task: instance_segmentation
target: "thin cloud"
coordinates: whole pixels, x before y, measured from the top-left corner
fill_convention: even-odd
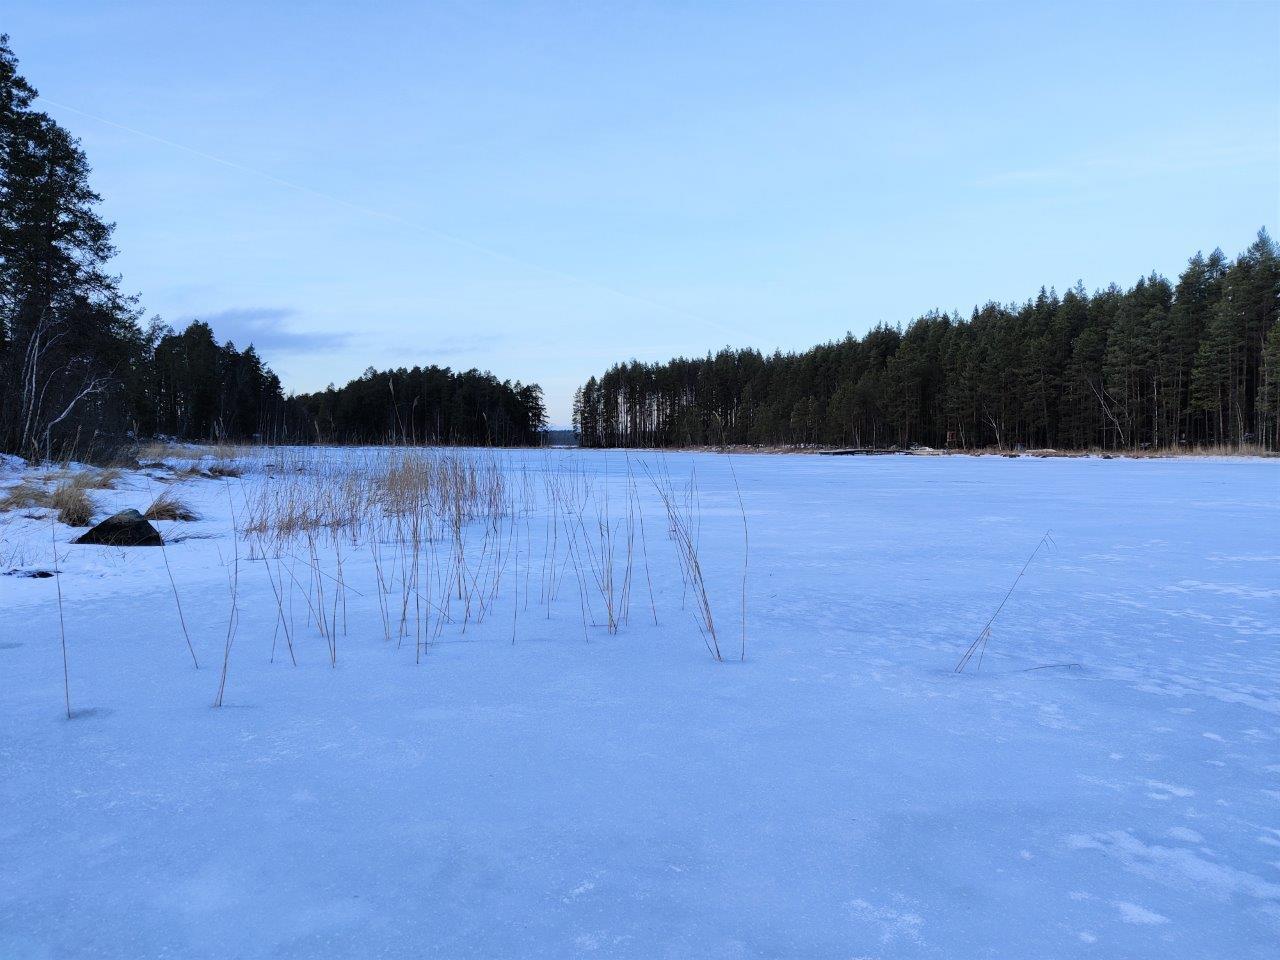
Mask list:
[[[297,311],[291,308],[261,307],[229,309],[187,317],[186,322],[198,320],[208,323],[219,341],[233,341],[240,349],[252,344],[260,354],[311,354],[335,351],[344,347],[350,338],[344,334],[291,330],[288,321],[297,316]]]
[[[477,353],[492,347],[498,343],[499,339],[495,334],[478,334],[471,336],[450,336],[432,341],[425,348],[427,353],[434,357],[454,357]]]
[[[1118,150],[1108,155],[1085,156],[1039,167],[998,171],[974,181],[977,187],[991,187],[1046,184],[1055,185],[1082,185],[1102,179],[1146,179],[1157,173],[1179,173],[1189,171],[1220,169],[1226,171],[1261,163],[1274,164],[1277,150],[1272,145],[1252,143],[1201,144],[1177,142],[1135,151]]]

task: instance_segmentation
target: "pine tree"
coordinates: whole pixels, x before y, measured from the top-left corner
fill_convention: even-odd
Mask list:
[[[1262,354],[1258,400],[1259,440],[1265,449],[1280,449],[1280,317],[1273,322],[1265,341]]]
[[[795,354],[724,350],[695,359],[677,358],[665,364],[620,363],[587,383],[575,403],[575,418],[586,445],[643,444],[685,445],[717,442],[864,444],[899,443],[1130,448],[1210,441],[1248,442],[1256,430],[1267,444],[1276,444],[1267,420],[1275,367],[1267,350],[1280,286],[1275,247],[1265,233],[1233,264],[1219,252],[1192,257],[1175,287],[1156,273],[1142,278],[1128,291],[1113,285],[1090,296],[1079,283],[1060,298],[1050,287],[1018,307],[988,303],[965,321],[938,313],[925,314],[902,329],[879,325],[861,338],[850,336]]]
[[[49,455],[55,443],[89,427],[96,431],[122,430],[127,420],[118,401],[144,342],[130,302],[122,297],[104,267],[114,252],[111,242],[112,227],[97,215],[98,196],[88,184],[89,165],[76,140],[46,114],[30,109],[36,92],[20,75],[6,36],[0,36],[0,319],[3,374],[0,389],[0,447]]]

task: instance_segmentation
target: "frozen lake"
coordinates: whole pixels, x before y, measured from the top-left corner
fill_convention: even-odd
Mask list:
[[[265,491],[367,452],[307,451],[302,475],[250,463],[240,478],[186,480],[179,488],[203,519],[158,525],[173,542],[162,552],[66,545],[76,531],[13,514],[0,517],[0,555],[22,570],[49,569],[56,536],[61,578],[0,577],[0,957],[585,957],[668,958],[1275,957],[1280,937],[1280,461],[650,455],[613,452],[493,453],[520,505],[518,519],[495,534],[495,592],[482,620],[462,624],[458,601],[417,637],[386,639],[385,598],[400,602],[395,562],[381,602],[374,550],[359,534],[342,543],[345,629],[326,639],[309,620],[303,588],[337,582],[334,548],[289,547],[287,568],[241,553],[225,706],[213,709],[230,616],[231,512],[243,523]],[[580,585],[545,494],[556,477],[611,496],[611,524],[643,512],[645,541],[634,531],[629,618],[611,635],[601,593]],[[641,464],[697,487],[687,502],[725,663],[708,655],[660,500]],[[156,470],[95,493],[101,512],[146,505],[162,487]],[[981,669],[953,670],[1047,530],[1052,532],[993,625]],[[289,663],[271,571],[289,570],[296,666]],[[743,534],[738,488],[750,530],[745,661],[739,662]],[[73,720],[64,718],[57,588],[63,593]],[[554,524],[560,592],[541,602]],[[167,559],[201,668],[194,670],[177,617]],[[476,520],[466,528],[468,571],[484,570]],[[598,534],[598,516],[581,517],[584,544]]]

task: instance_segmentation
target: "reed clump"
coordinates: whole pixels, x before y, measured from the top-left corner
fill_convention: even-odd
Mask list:
[[[23,510],[35,508],[45,508],[49,506],[50,491],[38,484],[28,481],[23,481],[7,490],[0,500],[0,511]]]
[[[692,476],[682,490],[676,485],[664,463],[658,470],[646,470],[666,512],[668,523],[668,534],[675,547],[686,591],[692,593],[695,605],[695,623],[709,652],[717,662],[723,662],[723,658],[699,550],[701,522],[696,475]],[[745,659],[745,639],[743,647]]]
[[[53,474],[46,478],[46,482],[25,481],[9,489],[0,500],[0,511],[40,509],[53,510],[59,522],[69,526],[88,526],[92,521],[96,508],[89,490],[110,489],[119,476],[118,471],[85,471],[72,473]],[[58,481],[51,487],[46,484],[52,480]]]
[[[58,521],[66,526],[81,527],[91,525],[96,507],[86,491],[91,488],[69,479],[58,485],[52,492],[49,505],[55,510]]]
[[[179,497],[177,493],[172,490],[166,490],[156,497],[143,513],[148,520],[157,521],[190,522],[198,520],[199,516],[188,503]]]
[[[419,662],[448,627],[462,633],[504,611],[515,643],[522,613],[540,605],[550,619],[567,584],[586,640],[594,634],[617,635],[627,627],[636,591],[647,592],[647,612],[657,625],[660,594],[655,589],[654,563],[674,563],[680,573],[682,608],[691,600],[695,625],[714,660],[724,659],[699,545],[701,507],[694,476],[682,486],[672,479],[664,461],[652,469],[640,464],[651,480],[674,547],[673,552],[651,550],[645,512],[654,510],[654,497],[643,495],[629,455],[623,472],[616,457],[593,463],[548,455],[542,464],[513,463],[501,453],[417,448],[346,450],[338,457],[314,451],[272,452],[270,463],[241,460],[248,476],[269,475],[270,482],[244,481],[227,487],[236,490],[236,533],[248,548],[236,561],[266,574],[276,607],[272,660],[281,638],[293,664],[305,656],[308,631],[323,641],[324,658],[335,668],[351,616],[374,614],[384,642],[412,648]],[[351,583],[352,559],[362,553],[366,580]],[[230,576],[233,615],[237,579]]]

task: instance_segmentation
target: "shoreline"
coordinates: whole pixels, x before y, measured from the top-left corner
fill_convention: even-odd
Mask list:
[[[1260,449],[1200,448],[1189,450],[1122,451],[1094,449],[1070,450],[1051,448],[1037,448],[1022,450],[1003,450],[996,448],[950,449],[920,447],[907,449],[834,447],[813,445],[694,445],[677,447],[568,447],[556,449],[623,450],[634,452],[660,451],[690,453],[716,453],[756,455],[858,456],[863,457],[900,456],[933,457],[986,457],[1051,459],[1056,458],[1085,459],[1159,459],[1176,460],[1209,459],[1261,460],[1280,459],[1280,452]]]

